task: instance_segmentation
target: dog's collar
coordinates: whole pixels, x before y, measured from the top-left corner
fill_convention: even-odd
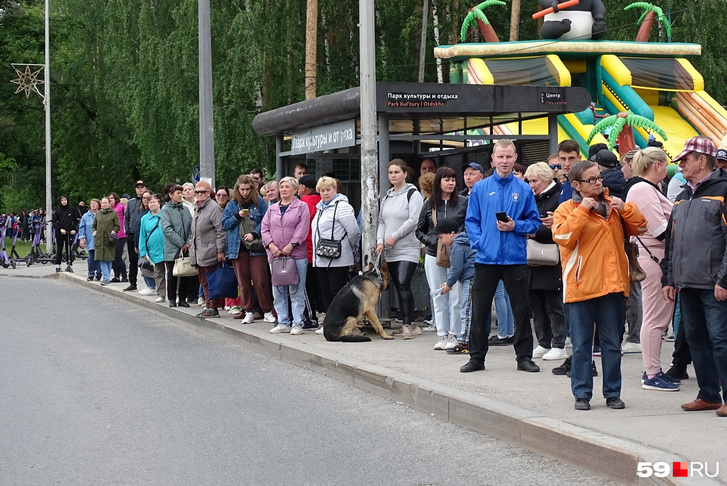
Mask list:
[[[380,272],[377,271],[376,274],[366,273],[368,274],[361,275],[364,277],[370,280],[379,288],[380,288],[383,283],[383,277]]]

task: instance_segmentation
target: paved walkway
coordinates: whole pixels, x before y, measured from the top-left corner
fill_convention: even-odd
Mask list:
[[[436,333],[425,333],[411,340],[383,341],[375,335],[370,343],[331,343],[309,330],[303,336],[273,335],[268,332],[272,325],[260,321],[244,326],[223,311],[221,318],[204,320],[194,318],[200,307],[170,309],[166,304],[154,304],[154,297],[144,297],[135,292],[123,293],[121,283],[102,288],[97,282],[86,282],[82,276],[62,273],[60,278],[113,297],[130,301],[171,318],[236,334],[249,349],[270,354],[382,395],[417,409],[485,433],[491,434],[627,484],[637,484],[636,467],[639,461],[672,463],[676,461],[707,462],[707,470],[713,474],[717,463],[721,462],[718,478],[700,481],[696,478],[650,478],[654,482],[638,484],[727,484],[727,456],[724,445],[727,419],[720,418],[713,412],[688,413],[681,411],[680,405],[697,397],[697,385],[690,366],[690,379],[682,381],[682,391],[669,393],[643,390],[639,386],[642,367],[640,354],[626,354],[622,361],[624,410],[609,410],[600,394],[601,378],[595,378],[591,412],[574,411],[568,378],[550,373],[560,362],[535,360],[542,370],[538,373],[517,372],[513,346],[489,348],[485,371],[463,374],[457,370],[469,358],[432,350]],[[9,275],[35,277],[54,275],[54,267],[49,265],[21,266],[16,269],[0,269],[0,278]],[[667,369],[673,344],[663,343],[662,366]]]

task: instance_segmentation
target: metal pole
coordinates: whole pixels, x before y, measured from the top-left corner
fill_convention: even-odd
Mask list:
[[[51,125],[50,82],[49,26],[49,0],[45,0],[45,13],[44,17],[45,27],[45,58],[44,81],[44,97],[45,119],[46,171],[46,253],[50,254],[52,250],[52,205],[51,152]]]
[[[378,169],[376,119],[377,121],[376,102],[375,37],[374,9],[374,0],[359,0],[360,68],[360,109],[361,131],[361,183],[362,205],[362,264],[369,264],[369,255],[376,242],[376,226],[378,218]]]
[[[199,43],[199,112],[200,142],[200,179],[209,181],[214,191],[215,185],[214,133],[213,116],[212,68],[211,59],[212,55],[211,48],[210,5],[210,0],[199,0],[198,15],[199,31],[198,35]]]

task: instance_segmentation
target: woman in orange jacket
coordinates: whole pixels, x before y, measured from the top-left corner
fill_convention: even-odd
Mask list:
[[[621,384],[621,339],[624,331],[625,313],[625,301],[629,294],[630,283],[627,257],[624,250],[624,230],[630,235],[642,234],[646,229],[646,220],[633,203],[625,203],[618,198],[609,196],[602,183],[603,179],[596,163],[591,161],[581,161],[572,166],[569,177],[574,190],[572,199],[561,204],[554,214],[553,235],[561,254],[566,318],[569,324],[573,349],[571,369],[571,386],[577,410],[589,410],[593,389],[591,369],[594,322],[598,331],[602,351],[603,393],[607,406],[615,410],[626,407],[620,398]]]

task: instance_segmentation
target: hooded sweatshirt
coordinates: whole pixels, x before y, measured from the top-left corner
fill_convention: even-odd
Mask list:
[[[385,260],[389,262],[406,261],[418,263],[420,254],[420,244],[415,232],[424,202],[422,196],[412,184],[408,183],[398,191],[391,187],[381,199],[379,213],[377,233],[377,244],[384,244],[387,237],[392,237],[395,241],[395,246],[386,249],[384,254]]]

